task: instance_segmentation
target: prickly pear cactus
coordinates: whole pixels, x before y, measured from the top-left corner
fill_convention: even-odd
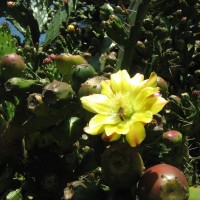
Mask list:
[[[17,41],[12,35],[8,24],[6,23],[5,23],[0,26],[0,59],[1,59],[3,55],[11,53],[15,53],[17,49]]]

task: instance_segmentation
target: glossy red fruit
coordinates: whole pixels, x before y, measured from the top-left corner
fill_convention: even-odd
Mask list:
[[[181,144],[182,144],[182,133],[176,130],[168,130],[170,131],[165,131],[167,132],[163,133],[163,140],[166,145],[173,147],[173,146],[177,146]]]
[[[153,166],[146,170],[143,175],[139,181],[138,186],[138,196],[139,200],[187,200],[189,197],[189,189],[187,181],[185,175],[177,168],[171,165],[165,164],[160,164]]]
[[[7,54],[2,57],[0,63],[0,68],[1,74],[4,80],[7,80],[14,77],[24,77],[25,65],[23,58],[19,55],[14,53],[10,54]]]

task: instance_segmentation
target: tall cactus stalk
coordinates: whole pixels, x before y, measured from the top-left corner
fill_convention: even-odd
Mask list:
[[[132,0],[130,4],[129,8],[131,11],[128,18],[128,22],[130,26],[128,41],[124,46],[119,52],[118,60],[117,64],[117,68],[123,69],[130,70],[133,56],[135,51],[135,47],[137,42],[139,38],[141,26],[142,26],[143,20],[146,15],[147,12],[150,5],[150,0]]]

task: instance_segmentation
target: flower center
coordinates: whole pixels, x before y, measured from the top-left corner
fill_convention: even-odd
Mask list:
[[[119,117],[121,121],[125,121],[125,119],[129,118],[133,115],[134,111],[133,104],[132,106],[132,101],[130,95],[131,94],[124,93],[126,94],[121,93],[117,93],[115,97],[117,110],[117,114]]]
[[[121,121],[124,121],[125,114],[124,113],[124,109],[120,107],[118,111],[118,116],[120,117]]]

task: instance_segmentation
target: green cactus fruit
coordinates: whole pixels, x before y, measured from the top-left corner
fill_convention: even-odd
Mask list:
[[[182,132],[181,134],[179,131],[175,130],[170,130],[164,133],[163,134],[163,141],[167,146],[172,147],[178,146],[182,144],[183,140]]]
[[[26,67],[24,61],[22,57],[14,53],[10,54],[8,54],[3,56],[1,59],[0,64],[0,68],[1,74],[4,80],[6,81],[11,78],[16,77],[24,77],[25,75],[25,69]]]
[[[189,189],[190,195],[188,200],[198,200],[200,196],[200,185],[193,185],[195,186],[190,186]]]
[[[75,66],[72,70],[72,89],[73,87],[74,91],[78,91],[79,87],[80,89],[81,84],[85,82],[88,78],[94,77],[97,73],[93,67],[89,64],[83,64]]]
[[[101,161],[102,173],[102,180],[110,186],[116,188],[129,188],[135,185],[142,175],[142,174],[144,170],[144,165],[141,157],[140,154],[127,144],[123,143],[117,143],[119,144],[114,144],[112,145],[107,149],[103,152]]]
[[[73,144],[80,138],[83,133],[83,128],[85,125],[81,119],[77,117],[72,117],[62,122],[53,130],[52,129],[55,141],[61,149],[61,150],[65,151],[69,146]]]
[[[88,62],[80,55],[74,55],[66,53],[62,53],[64,54],[61,54],[57,56],[56,56],[55,60],[58,71],[60,72],[63,77],[63,80],[67,81],[65,82],[69,82],[71,81],[71,77],[72,69],[74,66],[82,64],[86,64]]]
[[[10,79],[4,84],[6,91],[6,92],[10,92],[11,94],[16,96],[19,95],[30,94],[32,92],[40,92],[44,86],[45,85],[50,82],[47,79],[33,80],[24,79],[19,77],[14,77]]]
[[[73,99],[74,93],[74,92],[70,84],[63,82],[55,80],[54,81],[46,85],[43,89],[42,93],[43,97],[43,101],[46,102],[44,103],[52,107],[60,108],[61,107]]]
[[[82,84],[81,85],[80,90],[79,88],[78,95],[79,97],[86,96],[87,96],[91,94],[97,94],[101,93],[101,88],[100,83],[103,81],[109,79],[104,76],[96,76],[91,78],[90,78],[85,82]]]
[[[187,181],[185,175],[177,168],[171,165],[165,164],[160,164],[153,166],[146,170],[141,178],[138,183],[137,193],[138,195],[139,200],[187,200],[189,197],[189,189]]]
[[[161,94],[165,97],[168,95],[168,86],[169,88],[167,81],[163,78],[159,76],[157,76],[157,85],[160,89]]]

